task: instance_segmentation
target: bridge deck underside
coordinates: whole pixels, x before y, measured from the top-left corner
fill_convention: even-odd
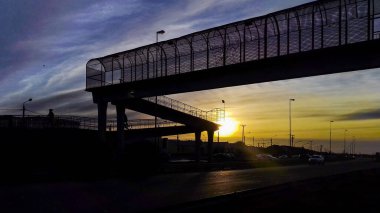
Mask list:
[[[157,137],[167,136],[180,134],[184,134],[193,133],[197,131],[197,129],[187,126],[175,126],[171,127],[165,127],[151,128],[139,129],[129,130],[125,131],[125,136],[127,140],[132,139],[148,138]]]

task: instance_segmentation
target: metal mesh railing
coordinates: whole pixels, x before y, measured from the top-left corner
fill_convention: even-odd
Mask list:
[[[219,108],[211,109],[213,110],[205,111],[200,109],[184,103],[174,99],[164,96],[159,96],[155,97],[148,97],[143,99],[169,108],[178,111],[195,116],[196,117],[206,120],[214,122],[217,122],[224,118],[225,114],[224,110]]]
[[[128,120],[127,124],[125,127],[126,130],[147,129],[150,128],[155,128],[156,124],[154,119],[137,119],[133,120]],[[157,122],[157,128],[168,127],[181,126],[185,126],[182,124],[166,120],[160,119],[158,119]],[[110,131],[117,131],[117,120],[115,119],[113,120],[108,120],[107,123],[107,130]]]
[[[88,89],[116,84],[132,82],[175,75],[218,67],[275,57],[296,53],[361,42],[375,39],[379,39],[380,23],[379,17],[380,11],[380,4],[378,0],[325,0],[313,2],[289,9],[262,16],[241,21],[198,32],[170,40],[157,43],[99,58],[90,60],[86,67],[86,88]]]

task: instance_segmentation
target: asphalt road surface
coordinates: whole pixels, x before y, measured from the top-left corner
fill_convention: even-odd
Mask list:
[[[149,210],[210,197],[258,188],[318,177],[334,175],[354,171],[380,167],[380,163],[376,163],[372,160],[358,159],[351,161],[327,163],[323,166],[315,166],[303,165],[283,167],[260,168],[254,169],[175,174],[159,175],[136,180],[113,179],[97,181],[17,184],[8,185],[4,184],[0,186],[0,212],[132,212]]]

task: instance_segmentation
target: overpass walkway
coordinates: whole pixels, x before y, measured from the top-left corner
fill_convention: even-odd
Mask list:
[[[121,140],[123,133],[123,118],[126,106],[134,110],[153,115],[157,115],[184,122],[188,118],[194,118],[172,109],[149,103],[143,98],[249,84],[361,70],[380,67],[380,0],[319,0],[291,8],[271,13],[263,16],[251,18],[196,32],[176,38],[89,60],[86,65],[86,91],[91,92],[93,96],[93,100],[98,106],[98,121],[99,133],[103,136],[106,130],[107,108],[109,102],[116,105],[118,122],[117,127]],[[201,124],[206,122],[198,120]],[[196,132],[196,137],[201,134]]]
[[[134,97],[147,97],[233,86],[263,82],[343,72],[380,67],[379,57],[380,37],[380,2],[376,0],[319,0],[259,17],[252,18],[196,32],[176,38],[89,60],[86,66],[86,90],[93,93],[95,101],[103,99],[109,100],[132,93]]]

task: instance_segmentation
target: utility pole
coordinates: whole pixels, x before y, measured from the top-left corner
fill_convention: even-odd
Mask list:
[[[295,135],[291,135],[291,141],[290,146],[293,147],[294,145],[294,141]]]
[[[335,121],[330,121],[330,135],[329,148],[329,152],[331,155],[331,137],[332,133],[331,128],[331,124]]]
[[[244,132],[245,126],[248,126],[244,124],[241,124],[242,128],[242,141],[245,146],[245,133]]]

